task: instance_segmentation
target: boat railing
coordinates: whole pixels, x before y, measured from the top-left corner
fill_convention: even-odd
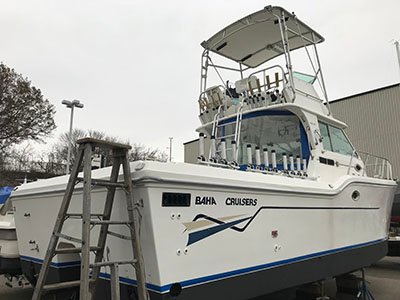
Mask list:
[[[203,112],[209,109],[217,109],[224,103],[225,93],[225,86],[221,85],[217,85],[211,87],[200,93],[198,101],[199,104],[200,112]]]
[[[352,157],[358,154],[364,163],[363,177],[365,176],[383,179],[393,180],[392,166],[388,159],[362,151],[357,151]]]
[[[262,89],[265,92],[278,88],[281,82],[284,90],[288,82],[285,71],[282,66],[278,65],[274,65],[252,73],[247,77],[247,85],[249,89],[250,94],[253,94],[256,89],[260,93]],[[271,79],[270,74],[266,72],[273,69],[279,69],[280,72],[275,72],[273,80]],[[256,86],[251,86],[251,77],[256,76],[256,80],[257,82]],[[260,84],[258,76],[256,75],[262,74],[262,84]]]
[[[219,117],[221,113],[221,110],[222,106],[219,106],[218,110],[214,117],[213,122],[212,135],[216,136],[216,132],[218,124]]]
[[[245,97],[251,96],[263,92],[265,93],[279,89],[284,90],[287,86],[288,82],[287,75],[281,65],[274,65],[252,73],[248,77],[243,80],[245,87],[243,90],[245,93]],[[217,108],[224,103],[225,97],[226,96],[233,98],[226,86],[221,85],[217,85],[209,88],[200,93],[198,100],[200,109],[200,113],[208,109]],[[277,72],[267,72],[277,68]],[[260,74],[262,74],[262,78],[260,82]]]

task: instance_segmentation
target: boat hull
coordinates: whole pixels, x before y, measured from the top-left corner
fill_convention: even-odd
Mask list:
[[[21,262],[19,258],[8,258],[0,257],[0,274],[8,274],[13,275],[13,276],[22,274],[22,271]]]
[[[198,166],[146,163],[147,168],[133,174],[135,189],[134,197],[143,201],[142,215],[141,240],[144,256],[148,287],[154,299],[170,299],[174,294],[179,299],[247,299],[327,277],[338,275],[369,265],[384,256],[387,251],[387,236],[392,198],[396,187],[386,181],[353,177],[347,177],[332,188],[316,181],[219,169],[207,168],[208,174],[199,179],[198,173],[206,169]],[[62,190],[35,195],[31,193],[15,195],[13,201],[16,208],[16,223],[23,270],[31,278],[38,272],[45,253],[62,196]],[[51,278],[79,277],[79,257],[59,256],[53,262],[53,269],[58,275]],[[107,246],[110,250],[110,260],[126,260],[131,255],[129,242],[110,236],[107,241]],[[134,270],[129,266],[120,266],[121,290],[131,294],[136,284]],[[112,219],[125,220],[127,216],[124,206],[124,193],[117,190]],[[93,212],[99,212],[104,202],[105,189],[94,189],[92,195]],[[78,220],[67,220],[64,233],[79,237],[81,225]],[[82,192],[78,189],[72,200],[70,212],[80,212]],[[102,269],[103,289],[108,285],[109,271]],[[191,203],[180,202],[178,207],[174,201],[168,203],[175,194]],[[115,228],[115,232],[127,235],[127,228]],[[361,196],[356,199],[351,198],[356,190]],[[41,207],[45,207],[48,213],[44,219]],[[139,169],[138,164],[132,164],[132,170]],[[97,232],[94,228],[92,234],[95,239]],[[28,244],[32,239],[37,247]]]
[[[295,262],[276,267],[269,268],[265,270],[247,274],[212,282],[208,284],[195,286],[188,289],[184,289],[181,295],[182,299],[200,300],[204,299],[204,295],[208,295],[207,299],[217,300],[222,299],[231,299],[235,300],[246,299],[250,299],[258,296],[315,281],[325,278],[337,275],[344,274],[368,265],[373,261],[376,261],[383,257],[387,251],[387,245],[385,241],[380,241],[371,245],[359,247]],[[153,299],[170,299],[167,296]]]
[[[18,275],[22,273],[20,261],[19,257],[19,253],[16,232],[14,221],[14,216],[12,213],[8,213],[5,215],[0,215],[0,274],[5,274]]]
[[[189,300],[202,300],[206,298],[210,300],[230,299],[235,300],[249,299],[257,296],[275,292],[283,289],[318,280],[347,273],[357,269],[363,266],[367,266],[385,256],[387,252],[387,241],[378,241],[378,242],[312,258],[286,264],[281,266],[273,267],[264,270],[251,273],[213,281],[209,283],[197,285],[183,290],[181,295],[176,299]],[[53,282],[64,280],[75,280],[79,278],[79,267],[67,268],[51,268],[49,279],[51,277]],[[98,288],[96,296],[96,300],[105,300],[109,299],[111,289],[109,280],[101,279]],[[22,267],[25,273],[30,279],[34,280],[34,275],[40,270],[41,264],[22,260]],[[132,299],[132,294],[136,293],[136,287],[130,284],[120,283],[121,299]],[[162,294],[150,291],[151,300],[158,300],[171,299],[170,294]]]

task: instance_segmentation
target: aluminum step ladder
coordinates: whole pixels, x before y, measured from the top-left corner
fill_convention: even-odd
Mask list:
[[[48,291],[76,287],[80,286],[80,300],[95,299],[96,286],[98,282],[101,267],[110,267],[111,278],[110,282],[112,300],[120,300],[118,266],[129,264],[135,267],[138,289],[138,300],[149,300],[145,282],[144,262],[140,242],[140,203],[133,196],[133,188],[130,167],[128,160],[129,145],[109,142],[91,138],[85,138],[77,141],[79,145],[76,161],[72,169],[66,189],[40,272],[33,295],[31,300],[39,300]],[[56,254],[70,254],[73,253],[81,253],[81,269],[80,280],[63,282],[45,285],[52,260]],[[125,261],[103,261],[106,241],[108,235],[116,236],[131,241],[133,259]],[[92,167],[92,154],[95,148],[111,150],[113,159],[110,180],[100,180],[92,179],[91,171]],[[121,188],[125,191],[128,220],[120,221],[110,220],[116,188]],[[108,187],[103,213],[95,214],[91,212],[91,189],[92,185]],[[64,222],[69,218],[77,218],[82,219],[82,238],[78,239],[62,233]],[[82,213],[68,213],[68,211],[75,186],[78,182],[83,182]],[[56,249],[59,238],[82,243],[80,248],[70,248]],[[130,235],[126,236],[109,231],[109,225],[126,226],[130,229]],[[96,246],[91,245],[90,231],[93,226],[101,226]],[[118,182],[119,171],[122,164],[124,182]],[[79,170],[83,164],[83,178],[78,177]],[[90,252],[95,254],[94,262],[90,262]]]

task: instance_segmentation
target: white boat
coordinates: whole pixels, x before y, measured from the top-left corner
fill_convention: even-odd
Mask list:
[[[316,54],[316,45],[323,41],[323,37],[283,8],[269,6],[228,26],[203,43],[201,93],[199,100],[201,125],[200,131],[199,164],[147,162],[133,162],[131,166],[135,197],[141,201],[141,243],[144,255],[147,286],[152,299],[248,299],[290,287],[355,270],[375,262],[386,254],[391,205],[396,186],[391,174],[391,166],[387,160],[369,156],[363,161],[361,153],[356,151],[342,130],[347,126],[333,117],[329,109],[318,56],[313,66],[316,73],[310,76],[293,70],[291,52],[302,47]],[[19,247],[24,273],[33,283],[43,261],[68,178],[63,176],[24,185],[13,194]],[[53,260],[50,277],[55,281],[79,278],[79,256],[57,255]],[[107,257],[111,260],[130,260],[130,242],[111,236],[107,241]],[[121,299],[132,299],[135,292],[135,272],[131,266],[120,266]],[[206,86],[210,68],[233,73],[236,77],[235,88],[229,88],[222,79],[222,85]],[[124,192],[117,190],[112,219],[126,220]],[[100,213],[106,193],[105,188],[93,188],[92,207]],[[64,225],[65,235],[81,236],[81,222],[70,218]],[[97,295],[99,299],[106,298],[110,271],[102,268],[102,284]],[[71,213],[81,211],[82,188],[78,184],[72,200]],[[211,52],[229,59],[228,66],[217,65],[210,58]],[[108,179],[110,168],[93,171],[93,178]],[[207,156],[204,146],[204,135],[209,137],[211,148]],[[285,58],[284,67],[275,64],[272,59],[279,56]],[[114,233],[128,235],[127,228],[122,227]],[[314,88],[313,84],[319,84],[322,98]],[[94,228],[91,236],[97,236]],[[65,241],[78,247],[75,242]]]
[[[0,274],[7,274],[13,276],[21,274],[21,266],[20,262],[19,255],[14,217],[11,201],[8,199],[0,209]]]

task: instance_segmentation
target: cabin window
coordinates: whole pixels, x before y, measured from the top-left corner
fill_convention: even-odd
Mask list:
[[[320,131],[323,143],[324,149],[330,151],[331,151],[345,155],[352,155],[354,150],[352,146],[344,133],[342,129],[320,122],[319,123]]]
[[[328,126],[326,124],[319,122],[320,132],[324,149],[329,151],[333,151],[333,149],[329,133]]]

